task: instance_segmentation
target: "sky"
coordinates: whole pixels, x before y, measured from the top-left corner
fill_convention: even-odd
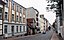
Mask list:
[[[53,22],[54,22],[56,18],[56,14],[52,12],[47,12],[46,9],[47,4],[46,0],[13,0],[26,8],[33,7],[39,11],[39,14],[44,14],[44,16],[49,22],[49,23],[53,24]]]

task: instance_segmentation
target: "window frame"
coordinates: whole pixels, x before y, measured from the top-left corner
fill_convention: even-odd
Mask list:
[[[22,15],[22,8],[20,6],[20,12]]]
[[[18,18],[19,19],[17,14],[16,19],[17,23],[18,22]]]
[[[12,14],[12,21],[14,21],[14,14]]]
[[[20,26],[20,32],[22,32],[22,26]]]
[[[5,17],[4,15],[5,20],[8,20],[8,12],[5,12]],[[7,17],[6,18],[6,16],[7,16]]]
[[[12,1],[12,10],[14,10],[14,1]]]
[[[20,22],[22,22],[22,19],[20,15]]]
[[[0,7],[1,11],[0,9],[0,17],[1,15],[0,20],[2,20],[2,12],[3,8]]]
[[[4,33],[7,34],[7,25],[4,25]]]
[[[18,3],[16,6],[16,10],[18,13]]]
[[[16,26],[16,30],[18,34],[18,26]]]
[[[23,30],[25,33],[25,26],[23,26]]]

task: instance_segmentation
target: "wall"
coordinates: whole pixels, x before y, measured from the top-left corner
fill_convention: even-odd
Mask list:
[[[32,8],[27,8],[26,11],[26,18],[34,18],[36,21],[36,14],[35,10],[31,7]]]

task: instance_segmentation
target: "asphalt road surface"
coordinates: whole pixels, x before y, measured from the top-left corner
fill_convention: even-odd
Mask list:
[[[47,31],[46,34],[40,34],[33,36],[26,37],[17,39],[14,40],[51,40],[52,34],[53,34],[53,30],[49,30],[51,31]]]

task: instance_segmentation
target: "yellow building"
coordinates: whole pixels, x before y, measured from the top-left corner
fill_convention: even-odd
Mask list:
[[[0,14],[0,24],[3,24],[1,25],[0,26],[0,30],[2,25],[2,31],[3,29],[2,33],[0,31],[0,34],[2,34],[5,36],[3,37],[9,37],[14,36],[23,35],[27,33],[26,27],[27,29],[26,24],[26,8],[25,8],[19,4],[12,0],[3,0],[5,3],[6,1],[6,3],[4,7],[4,12],[3,14],[4,15]],[[2,19],[2,20],[1,21],[1,19]]]
[[[3,35],[3,24],[2,26],[3,22],[3,16],[2,16],[4,12],[5,7],[4,9],[4,7],[6,3],[5,4],[4,0],[0,0],[0,35]]]

